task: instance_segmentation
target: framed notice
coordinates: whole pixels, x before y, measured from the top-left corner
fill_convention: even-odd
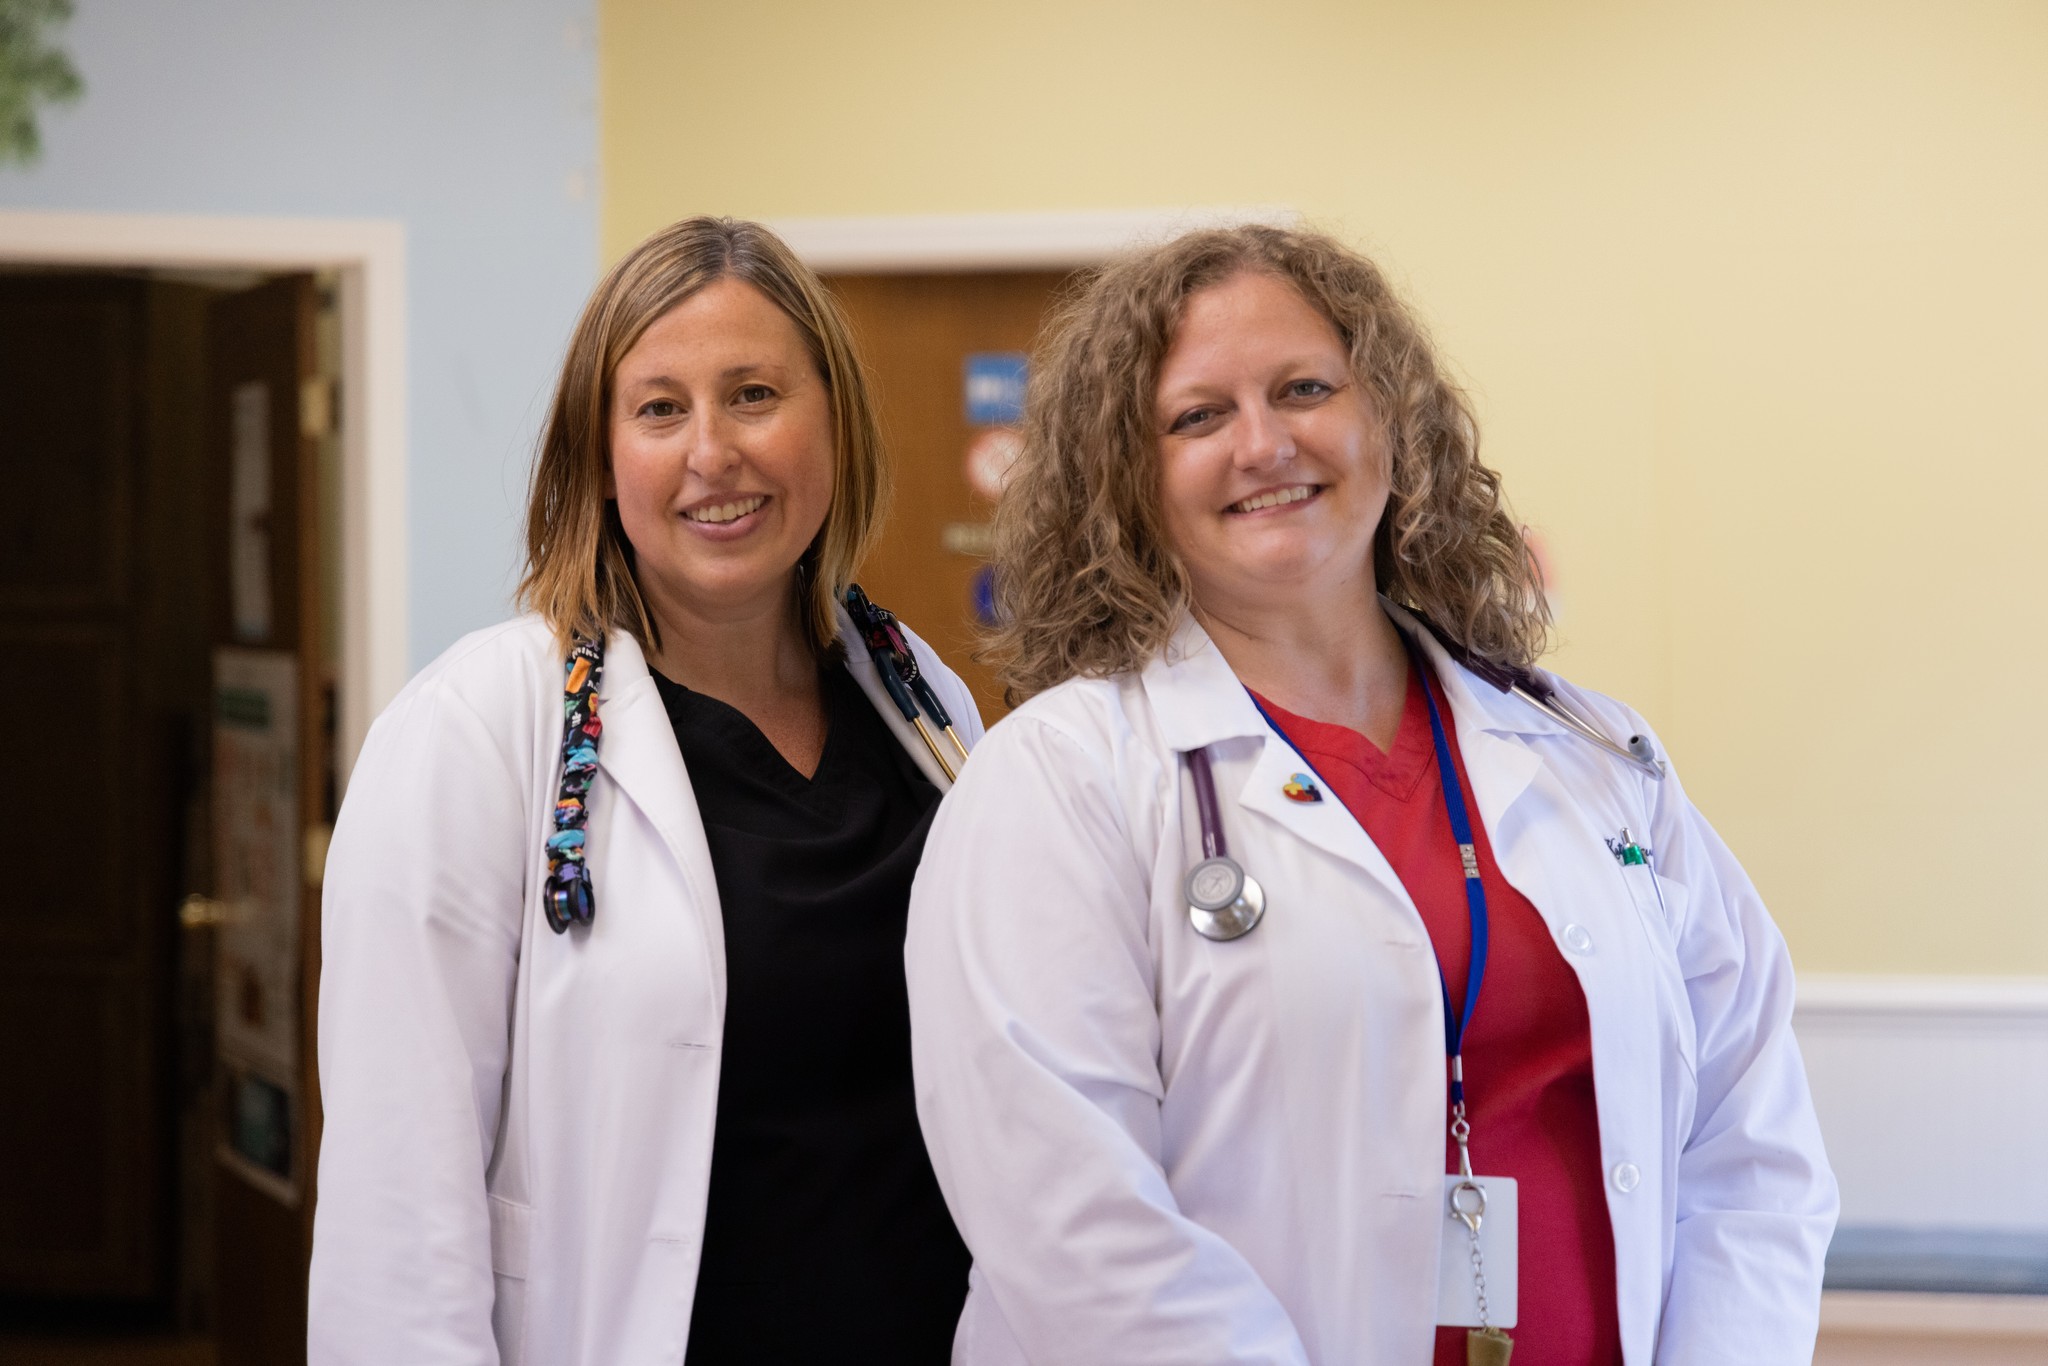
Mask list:
[[[301,822],[298,807],[298,663],[291,653],[224,647],[215,652],[213,807],[217,897],[226,907],[216,938],[216,1038],[225,1077],[223,1159],[282,1198],[296,1201],[297,1176],[290,1157],[297,1118],[296,1078],[300,1063]]]

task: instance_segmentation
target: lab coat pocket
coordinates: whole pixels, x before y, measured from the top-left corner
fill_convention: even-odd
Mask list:
[[[492,1328],[502,1366],[520,1366],[523,1352],[531,1212],[530,1207],[492,1196],[488,1198],[491,1257],[494,1285]]]
[[[1675,1051],[1684,1068],[1688,1083],[1696,1081],[1697,1035],[1677,946],[1689,907],[1687,887],[1655,872],[1652,864],[1619,865],[1617,871],[1627,887],[1654,961],[1659,1014],[1672,1032]]]

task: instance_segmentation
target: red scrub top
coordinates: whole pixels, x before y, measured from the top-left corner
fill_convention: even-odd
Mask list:
[[[1474,1171],[1519,1182],[1519,1301],[1514,1366],[1606,1366],[1621,1363],[1613,1243],[1603,1185],[1588,1015],[1582,991],[1535,907],[1503,878],[1482,825],[1442,691],[1433,684],[1474,831],[1489,920],[1489,951],[1482,993],[1462,1044]],[[1260,704],[1316,771],[1389,861],[1422,916],[1450,989],[1453,1011],[1461,1011],[1470,955],[1470,921],[1460,854],[1449,824],[1420,674],[1411,668],[1406,702],[1392,750],[1384,753],[1357,732],[1294,715],[1261,698]],[[1436,1366],[1464,1366],[1467,1329],[1438,1328]],[[1446,1172],[1456,1171],[1456,1149],[1446,1132]]]

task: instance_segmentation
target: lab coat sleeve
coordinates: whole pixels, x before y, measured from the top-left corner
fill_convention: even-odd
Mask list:
[[[491,1323],[494,1290],[485,1179],[498,1125],[529,851],[528,783],[474,709],[447,687],[417,685],[378,720],[355,767],[331,845],[324,895],[318,1053],[325,1117],[310,1285],[308,1359],[312,1366],[494,1366],[498,1359]]]
[[[1658,873],[1686,889],[1684,919],[1674,932],[1696,1030],[1697,1100],[1693,1123],[1677,1162],[1675,1252],[1656,1354],[1662,1366],[1804,1366],[1813,1356],[1824,1255],[1836,1220],[1838,1198],[1791,1024],[1795,983],[1786,945],[1753,885],[1724,842],[1691,803],[1674,773],[1650,788]],[[1649,733],[1638,717],[1634,733]]]
[[[1162,1168],[1160,1045],[1153,959],[1147,937],[1149,875],[1136,853],[1104,756],[1035,716],[1021,713],[992,730],[939,811],[912,894],[907,955],[918,1109],[935,1169],[982,1279],[1028,1359],[1038,1363],[1306,1363],[1305,1351],[1283,1307],[1234,1247],[1181,1214]]]

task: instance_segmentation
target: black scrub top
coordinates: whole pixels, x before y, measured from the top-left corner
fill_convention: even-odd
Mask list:
[[[686,1362],[691,1366],[775,1362],[945,1363],[964,1299],[970,1258],[942,1200],[915,1117],[903,951],[910,886],[939,797],[843,666],[820,670],[828,730],[821,762],[806,781],[740,711],[656,675],[702,815],[721,903],[727,962],[727,1001],[706,1225]]]

